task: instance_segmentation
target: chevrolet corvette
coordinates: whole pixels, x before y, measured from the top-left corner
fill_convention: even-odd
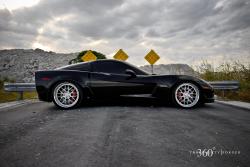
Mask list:
[[[53,101],[55,105],[61,108],[68,109],[79,106],[84,100],[91,99],[97,99],[116,98],[124,96],[130,97],[137,96],[155,98],[163,101],[167,103],[170,103],[183,108],[192,108],[204,103],[209,103],[214,101],[214,92],[212,86],[204,80],[192,76],[184,75],[152,75],[140,69],[133,65],[126,62],[115,60],[96,60],[98,61],[83,62],[58,68],[53,70],[39,71],[35,72],[35,80],[38,96],[41,101],[51,102]]]

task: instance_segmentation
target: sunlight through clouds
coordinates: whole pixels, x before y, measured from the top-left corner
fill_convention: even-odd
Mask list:
[[[143,58],[150,49],[154,49],[162,57],[157,63],[165,63],[169,62],[195,64],[204,60],[216,60],[214,64],[222,62],[226,59],[239,60],[246,62],[250,61],[250,3],[246,0],[211,0],[207,1],[201,0],[155,0],[151,1],[143,0],[136,1],[132,0],[107,0],[103,1],[95,0],[76,0],[72,1],[66,0],[7,0],[0,0],[0,49],[13,48],[39,48],[56,52],[76,52],[90,49],[98,51],[107,55],[111,55],[120,48],[127,52],[130,57],[128,61],[142,66],[146,63]]]
[[[30,7],[35,5],[41,0],[0,0],[0,10],[2,7],[2,9],[6,8],[10,10],[13,10],[24,7]]]

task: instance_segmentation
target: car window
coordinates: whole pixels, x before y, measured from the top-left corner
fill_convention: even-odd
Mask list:
[[[128,69],[132,70],[138,75],[145,75],[145,73],[144,72],[139,70],[134,67],[130,66],[129,65],[122,62],[114,61],[98,61],[93,63],[93,71],[96,72],[115,73],[113,74],[125,74],[126,69]]]
[[[73,70],[86,71],[90,71],[90,67],[89,63],[79,63],[71,65],[70,65],[59,68],[56,69],[58,70]]]
[[[144,71],[133,65],[130,64],[127,66],[131,67],[128,69],[132,69],[137,75],[150,75],[148,73]]]
[[[127,69],[127,66],[123,65],[125,64],[115,62],[107,61],[97,61],[99,62],[94,62],[93,65],[93,71],[96,72],[112,73],[117,74],[125,74],[125,70]]]

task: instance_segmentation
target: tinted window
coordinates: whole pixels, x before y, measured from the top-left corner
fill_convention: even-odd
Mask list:
[[[86,71],[90,71],[90,67],[89,63],[80,63],[76,64],[65,66],[57,69],[62,70],[73,70]]]
[[[113,74],[125,74],[126,69],[128,69],[132,70],[138,75],[145,75],[147,74],[142,71],[134,67],[130,66],[129,65],[122,62],[114,61],[96,61],[98,62],[93,62],[93,71],[96,72],[115,73]]]
[[[140,69],[138,67],[134,66],[135,65],[127,64],[130,68],[129,69],[133,70],[137,75],[149,75],[148,73]],[[126,64],[126,63],[125,63]]]

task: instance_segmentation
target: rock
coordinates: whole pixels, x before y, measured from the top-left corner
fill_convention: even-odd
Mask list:
[[[44,51],[40,49],[12,49],[10,50],[0,50],[0,78],[2,78],[6,77],[10,79],[14,79],[17,82],[34,82],[34,72],[37,70],[41,70],[52,69],[65,65],[67,65],[70,60],[74,58],[78,55],[78,53],[74,53],[64,54]]]

